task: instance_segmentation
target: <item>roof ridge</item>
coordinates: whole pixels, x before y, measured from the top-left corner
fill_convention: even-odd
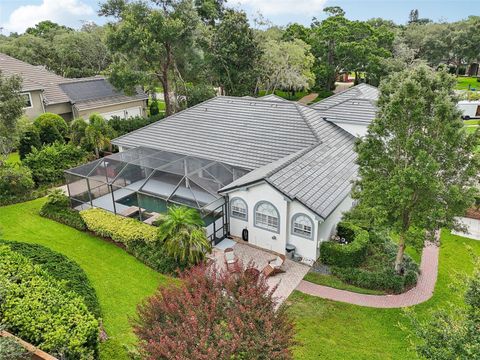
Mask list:
[[[296,102],[294,103],[300,115],[306,124],[309,129],[310,129],[317,141],[321,142],[321,140],[317,133],[310,122],[307,118],[303,112],[304,109],[312,109],[307,106]],[[300,107],[304,107],[303,109]]]
[[[266,173],[264,177],[263,178],[265,179],[273,175],[280,170],[287,166],[291,164],[307,153],[311,151],[313,149],[322,144],[321,142],[319,143],[313,144],[297,152],[295,155],[291,154],[285,157],[291,156],[293,156],[283,163],[279,164],[278,166]]]

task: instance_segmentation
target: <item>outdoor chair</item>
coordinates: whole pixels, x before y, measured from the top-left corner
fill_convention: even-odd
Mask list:
[[[235,256],[233,248],[226,248],[224,251],[224,257],[226,266],[228,270],[232,270],[230,269],[235,268],[235,266],[238,262],[238,258]]]
[[[284,255],[278,255],[277,257],[268,261],[268,263],[262,271],[263,274],[267,277],[272,276],[279,273],[283,273],[286,271],[282,269],[282,267],[286,258]]]

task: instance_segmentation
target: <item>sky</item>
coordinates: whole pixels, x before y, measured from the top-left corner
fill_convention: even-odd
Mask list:
[[[341,6],[346,12],[347,18],[354,20],[365,20],[375,17],[379,17],[392,20],[399,24],[406,22],[411,9],[418,9],[420,16],[436,20],[453,21],[463,19],[471,15],[480,15],[480,0],[338,0],[227,0],[229,6],[245,10],[251,19],[257,18],[259,13],[266,19],[277,25],[285,25],[294,21],[309,26],[313,17],[320,19],[325,17],[321,10],[327,6]],[[6,35],[12,32],[22,33],[27,28],[43,20],[50,20],[74,28],[78,28],[86,21],[92,21],[102,25],[107,19],[96,16],[100,0],[0,0],[0,26],[2,33]]]

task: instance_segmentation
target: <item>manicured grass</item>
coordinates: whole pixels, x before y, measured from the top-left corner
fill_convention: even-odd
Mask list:
[[[471,88],[475,88],[480,91],[480,82],[478,82],[476,77],[457,77],[457,82],[456,89],[461,90],[469,90],[469,84]]]
[[[41,244],[65,255],[76,262],[82,267],[96,291],[102,311],[104,327],[110,339],[101,345],[101,359],[128,359],[125,346],[135,343],[135,337],[131,330],[131,325],[129,319],[135,316],[137,304],[153,293],[158,286],[172,283],[173,279],[157,273],[140,262],[120,248],[111,243],[50,220],[39,216],[38,212],[45,199],[40,199],[32,201],[0,208],[0,237],[7,240],[15,240],[23,242]]]
[[[384,292],[376,290],[365,289],[348,284],[344,282],[340,279],[333,275],[320,274],[314,272],[310,272],[305,275],[304,280],[309,281],[316,284],[321,285],[327,286],[343,290],[346,290],[358,293],[365,294],[377,295],[384,294]]]
[[[480,120],[464,120],[464,125],[480,125]]]
[[[276,95],[288,100],[291,100],[296,101],[309,94],[309,92],[303,91],[297,91],[293,97],[290,92],[280,91],[282,90],[277,90],[273,93]],[[264,90],[260,90],[258,96],[260,97],[268,94],[272,94],[269,91],[268,93]]]
[[[21,162],[20,157],[18,152],[13,152],[8,155],[6,162],[12,164],[16,164]]]
[[[475,133],[475,132],[478,128],[478,126],[467,126],[466,128],[465,126],[465,131],[470,134]]]
[[[295,319],[297,335],[297,339],[300,343],[294,350],[295,358],[304,360],[313,359],[402,359],[417,359],[416,355],[410,346],[407,337],[411,333],[401,329],[399,325],[411,326],[401,309],[379,309],[363,307],[321,299],[298,292],[294,292],[287,301],[290,313]],[[471,274],[473,267],[470,249],[475,255],[480,255],[480,242],[453,235],[444,231],[441,238],[441,246],[439,275],[434,295],[429,301],[414,307],[415,312],[422,319],[428,319],[432,310],[441,307],[445,307],[449,302],[460,305],[463,301],[463,291],[452,290],[450,286],[459,274]]]

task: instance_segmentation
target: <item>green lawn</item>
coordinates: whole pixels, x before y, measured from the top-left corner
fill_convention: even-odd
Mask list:
[[[17,152],[13,152],[8,155],[6,162],[12,164],[16,164],[21,162],[20,159],[19,153]]]
[[[475,119],[471,120],[466,120],[462,121],[464,122],[464,125],[480,125],[480,120],[476,120]]]
[[[294,292],[287,301],[289,311],[295,319],[298,344],[294,351],[296,359],[315,359],[371,359],[416,359],[415,354],[410,347],[406,337],[410,334],[400,328],[399,324],[409,325],[401,309],[382,309],[368,308],[321,299],[298,292]],[[445,305],[449,302],[462,304],[462,292],[452,290],[449,286],[457,275],[456,273],[464,274],[472,272],[473,268],[469,247],[475,254],[480,255],[480,241],[471,240],[443,232],[440,256],[439,276],[433,298],[425,303],[415,306],[414,310],[421,318],[426,319],[431,310]]]
[[[135,340],[129,321],[135,314],[137,305],[146,297],[152,294],[158,286],[170,283],[172,279],[155,272],[113,244],[66,226],[39,216],[38,211],[45,200],[40,199],[32,201],[0,208],[0,238],[44,245],[55,251],[62,253],[78,263],[85,271],[97,293],[103,314],[103,323],[110,340],[101,345],[101,359],[128,359],[124,344],[132,344]]]
[[[480,91],[480,82],[478,82],[476,77],[457,77],[457,82],[456,89],[461,90],[469,90],[469,84],[471,88],[475,88]]]
[[[382,291],[366,289],[358,287],[348,284],[344,282],[340,279],[333,275],[329,275],[321,274],[313,272],[310,272],[305,275],[304,280],[320,285],[322,285],[344,290],[365,294],[373,294],[371,295],[385,294]]]

